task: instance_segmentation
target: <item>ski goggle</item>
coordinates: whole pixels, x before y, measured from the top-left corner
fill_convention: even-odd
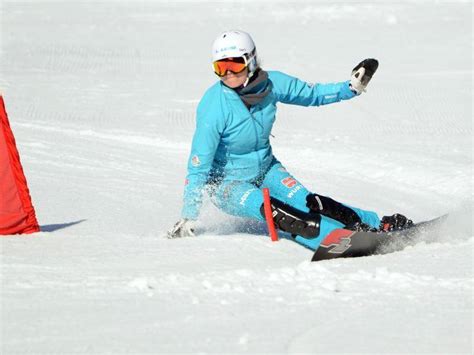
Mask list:
[[[237,74],[245,70],[248,64],[245,57],[236,57],[234,58],[227,58],[213,62],[213,66],[215,74],[221,77],[225,76],[228,70],[233,73]]]

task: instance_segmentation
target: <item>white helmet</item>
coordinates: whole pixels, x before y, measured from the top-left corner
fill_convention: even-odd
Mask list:
[[[249,34],[243,31],[237,30],[230,30],[219,35],[213,44],[212,50],[213,62],[226,58],[239,57],[244,57],[248,66],[249,72],[249,76],[250,78],[258,67],[256,48],[254,42]]]

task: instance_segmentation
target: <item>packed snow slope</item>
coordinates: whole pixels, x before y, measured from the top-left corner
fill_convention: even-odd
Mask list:
[[[1,353],[443,353],[471,353],[473,328],[472,135],[472,6],[470,2],[416,1],[263,1],[205,2],[179,1],[1,1],[1,61],[0,82],[42,231],[34,235],[1,237]],[[235,27],[249,31],[254,36],[264,69],[280,70],[314,83],[348,80],[352,68],[365,57],[379,58],[380,66],[366,93],[351,101],[320,108],[280,106],[272,140],[275,154],[307,187],[322,194],[383,214],[403,213],[417,222],[450,212],[449,221],[431,235],[421,235],[418,244],[387,255],[309,263],[313,253],[284,237],[279,243],[270,242],[264,226],[224,215],[207,202],[200,220],[198,237],[170,241],[162,236],[179,218],[186,164],[194,126],[194,112],[202,93],[217,79],[210,69],[210,45],[219,32]]]

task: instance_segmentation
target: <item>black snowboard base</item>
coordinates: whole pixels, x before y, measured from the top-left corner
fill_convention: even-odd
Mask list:
[[[377,254],[383,254],[400,250],[408,245],[416,243],[417,236],[421,233],[428,232],[441,224],[446,220],[448,215],[443,216],[424,222],[417,223],[406,229],[390,232],[374,232],[354,231],[343,229],[337,229],[332,232],[323,240],[313,256],[312,261],[317,261],[338,258],[367,256]]]

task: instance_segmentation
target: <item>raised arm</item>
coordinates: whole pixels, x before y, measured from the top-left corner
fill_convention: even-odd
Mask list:
[[[312,84],[286,74],[276,71],[268,72],[273,85],[273,91],[278,101],[284,103],[305,106],[317,106],[329,104],[350,99],[362,93],[365,89],[372,76],[375,72],[378,66],[378,62],[374,59],[366,59],[360,63],[353,69],[351,80],[341,82],[324,84],[320,83]]]
[[[312,84],[286,74],[279,72],[271,72],[270,77],[274,86],[273,91],[278,101],[287,104],[306,106],[319,106],[353,98],[357,94],[349,88],[350,81],[336,83],[322,84],[320,83]]]

